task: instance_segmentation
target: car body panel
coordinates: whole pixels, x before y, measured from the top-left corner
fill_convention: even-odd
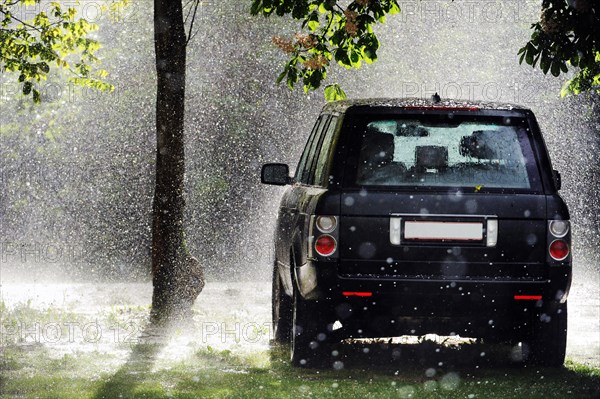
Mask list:
[[[326,104],[305,149],[319,156],[319,148],[310,150],[311,142],[324,144],[326,136],[333,142],[326,155],[320,156],[328,175],[314,181],[299,181],[304,171],[296,171],[296,181],[286,190],[280,206],[275,241],[276,264],[286,293],[292,297],[295,288],[305,300],[315,300],[336,310],[339,319],[350,327],[353,335],[376,336],[387,333],[427,332],[487,335],[495,328],[504,329],[508,335],[518,325],[526,325],[532,312],[546,303],[566,301],[571,281],[571,256],[557,262],[548,255],[548,248],[553,238],[548,231],[549,220],[569,220],[568,208],[558,193],[549,157],[538,125],[532,112],[522,107],[501,104],[458,102],[435,106],[424,100],[389,100],[385,99]],[[523,146],[531,185],[530,189],[503,189],[473,186],[455,187],[408,187],[360,186],[355,183],[359,134],[364,118],[429,118],[435,119],[454,118],[496,119],[520,125],[519,139]],[[481,239],[444,238],[408,239],[403,236],[399,243],[393,243],[390,222],[397,217],[405,235],[407,223],[431,222],[433,226],[475,224],[481,227]],[[334,256],[322,257],[311,250],[315,240],[314,219],[315,215],[331,215],[337,218],[337,250]],[[488,220],[497,221],[497,241],[491,245],[486,241]],[[369,293],[367,297],[345,295],[349,293]],[[543,299],[523,301],[519,299],[539,296]],[[311,162],[300,161],[299,168]],[[570,243],[570,232],[563,238]],[[369,325],[376,326],[369,334]]]

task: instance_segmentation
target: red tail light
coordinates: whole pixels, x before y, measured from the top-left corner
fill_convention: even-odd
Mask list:
[[[555,260],[559,261],[563,260],[567,258],[570,252],[567,242],[561,239],[559,239],[552,242],[549,248],[549,253],[551,257]]]
[[[315,249],[318,254],[322,256],[329,256],[333,254],[336,250],[337,244],[335,240],[332,236],[328,235],[322,235],[318,237],[315,243]]]

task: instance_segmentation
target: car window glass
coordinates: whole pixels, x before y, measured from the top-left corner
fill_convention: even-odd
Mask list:
[[[297,167],[295,173],[295,181],[301,181],[302,175],[311,149],[316,135],[319,129],[324,118],[322,115],[317,120],[312,130]]]
[[[300,172],[299,181],[305,184],[312,184],[312,178],[314,175],[314,169],[315,163],[314,159],[316,154],[318,154],[319,146],[321,145],[323,137],[323,132],[328,122],[329,118],[326,114],[320,118],[319,124],[316,126],[315,134],[312,136],[310,145],[307,149],[308,151],[304,166]]]
[[[320,147],[320,152],[318,158],[314,177],[314,181],[316,185],[321,185],[326,183],[327,177],[325,174],[328,173],[327,164],[330,159],[330,154],[333,142],[333,136],[337,126],[338,116],[333,116],[330,122],[324,135],[323,141]]]
[[[425,125],[417,120],[379,120],[368,123],[364,132],[358,160],[356,183],[360,185],[418,186],[445,186],[530,189],[533,177],[529,175],[525,153],[528,144],[519,138],[519,127],[483,122],[466,121],[455,125]]]

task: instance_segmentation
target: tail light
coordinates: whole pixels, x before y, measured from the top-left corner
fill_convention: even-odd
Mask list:
[[[549,227],[550,233],[554,236],[558,238],[561,238],[565,236],[569,231],[569,222],[564,220],[553,220],[549,222]]]
[[[548,253],[550,258],[555,261],[562,261],[568,258],[570,254],[570,237],[569,233],[570,229],[570,225],[568,220],[551,220],[548,224],[548,243],[549,241]]]
[[[335,216],[328,216],[321,215],[317,216],[313,216],[311,220],[310,233],[310,240],[309,257],[317,256],[331,258],[335,258],[337,254],[338,245],[337,241],[339,234],[338,218]]]
[[[337,244],[335,240],[332,236],[328,235],[320,235],[315,242],[315,250],[319,255],[324,256],[331,256],[335,252],[337,248]]]
[[[559,261],[563,260],[567,258],[570,252],[569,247],[566,241],[562,239],[557,239],[550,244],[549,251],[550,256],[555,260]]]
[[[318,216],[315,221],[316,226],[319,231],[325,233],[331,233],[337,226],[337,221],[335,217],[333,216]]]

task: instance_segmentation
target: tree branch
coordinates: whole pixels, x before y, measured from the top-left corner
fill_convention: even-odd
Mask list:
[[[25,22],[18,18],[14,16],[9,12],[6,11],[2,8],[0,8],[0,13],[5,14],[3,15],[8,15],[11,19],[16,21],[24,26],[28,27],[33,30],[35,30],[41,33],[42,33],[42,30],[39,28],[26,22]]]
[[[198,8],[200,3],[200,0],[195,0],[195,3],[192,18],[190,22],[190,27],[187,35],[186,46],[195,35],[192,31],[196,17]]]

